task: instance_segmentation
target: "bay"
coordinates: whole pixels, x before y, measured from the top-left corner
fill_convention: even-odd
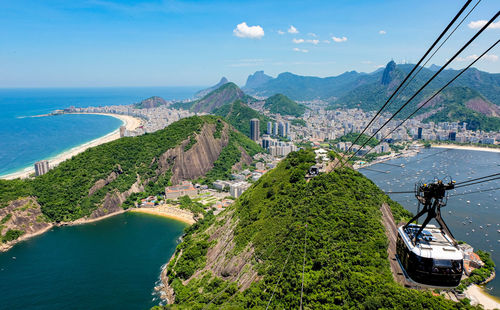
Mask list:
[[[65,115],[50,117],[31,118],[26,116],[45,114],[57,109],[61,109],[73,106],[82,107],[95,106],[126,105],[135,103],[152,96],[157,95],[169,100],[177,100],[189,98],[199,88],[189,87],[132,87],[128,88],[60,88],[38,89],[0,89],[0,176],[18,171],[31,166],[37,161],[44,159],[49,159],[72,148],[103,136],[117,129],[123,122],[112,117],[99,115]]]
[[[500,153],[481,151],[433,149],[423,149],[417,156],[413,157],[396,159],[386,162],[392,164],[405,164],[404,168],[393,167],[382,163],[371,166],[371,169],[389,172],[382,173],[360,168],[362,173],[373,181],[384,191],[413,191],[415,183],[419,181],[429,182],[435,178],[442,179],[447,177],[460,182],[500,172]],[[500,233],[496,231],[500,229],[500,190],[494,191],[485,191],[500,187],[500,180],[497,180],[460,188],[450,191],[447,205],[442,208],[443,217],[456,239],[465,241],[475,248],[489,252],[497,266],[500,266]],[[414,194],[391,194],[391,198],[399,203],[415,215],[417,210],[417,201]],[[500,297],[500,276],[497,276],[493,281],[486,285],[486,291],[492,295]]]
[[[7,252],[0,254],[0,309],[147,309],[160,303],[153,289],[159,278],[162,265],[166,263],[173,253],[186,224],[169,219],[152,215],[135,213],[125,213],[96,222],[74,226],[56,227],[41,235],[17,244]]]

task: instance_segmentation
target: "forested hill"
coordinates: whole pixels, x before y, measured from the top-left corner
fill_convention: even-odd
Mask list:
[[[123,206],[127,207],[133,205],[129,199],[136,193],[143,192],[154,195],[163,193],[166,185],[184,180],[192,180],[208,175],[215,177],[231,174],[231,167],[239,162],[260,151],[260,147],[219,117],[211,116],[198,117],[194,116],[177,121],[164,129],[153,133],[135,137],[125,137],[87,150],[62,163],[42,176],[26,180],[0,180],[0,208],[9,208],[13,201],[21,197],[35,197],[35,203],[40,205],[46,220],[53,222],[71,221],[84,217],[98,217],[121,210]]]
[[[264,104],[264,108],[268,109],[271,113],[284,115],[289,115],[297,117],[301,117],[304,113],[307,108],[303,105],[297,103],[286,96],[282,94],[276,94],[266,99]]]
[[[212,114],[218,115],[223,117],[232,125],[238,130],[243,133],[249,137],[250,135],[250,119],[256,118],[260,120],[260,132],[265,133],[267,129],[267,122],[272,120],[266,116],[251,108],[244,103],[240,100],[236,100],[231,104],[227,104],[220,107],[214,110]]]
[[[236,100],[240,100],[246,103],[256,102],[256,99],[252,97],[247,95],[235,84],[230,82],[224,84],[218,88],[210,92],[200,99],[194,101],[189,103],[181,103],[172,105],[172,107],[177,108],[189,109],[194,112],[204,112],[209,113],[218,108],[226,104],[230,104]]]
[[[299,309],[302,284],[302,271],[305,270],[303,288],[303,309],[446,309],[469,308],[465,303],[459,304],[420,291],[406,289],[394,282],[389,265],[387,251],[388,242],[381,219],[380,207],[383,202],[389,202],[397,222],[410,214],[399,205],[391,201],[368,179],[349,168],[339,171],[320,175],[307,182],[304,177],[309,167],[315,163],[315,157],[312,151],[293,152],[275,168],[262,177],[238,199],[234,205],[216,217],[210,215],[189,229],[166,268],[162,279],[169,284],[165,289],[168,299],[175,305],[164,306],[168,309]]]

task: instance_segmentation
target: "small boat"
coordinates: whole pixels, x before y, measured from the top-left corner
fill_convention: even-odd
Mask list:
[[[470,205],[470,201],[469,200],[466,201],[468,205],[469,203]]]

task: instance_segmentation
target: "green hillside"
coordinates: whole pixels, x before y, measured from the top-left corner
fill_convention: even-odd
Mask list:
[[[394,282],[390,269],[387,252],[387,241],[379,210],[383,202],[389,202],[397,222],[410,216],[401,206],[391,200],[373,183],[359,173],[350,169],[320,175],[307,182],[304,177],[309,167],[315,163],[313,151],[300,151],[291,154],[276,167],[262,177],[236,201],[235,205],[216,217],[209,215],[201,222],[189,228],[167,268],[168,283],[175,293],[175,305],[162,307],[168,309],[281,309],[299,309],[302,284],[302,272],[304,268],[303,301],[304,309],[446,309],[471,308],[465,303],[455,303],[440,297],[434,297],[428,292],[406,289]],[[229,249],[226,253],[213,258],[206,255],[214,249]],[[240,289],[237,283],[242,279],[254,279],[244,281],[246,289]],[[231,269],[236,263],[241,269]],[[218,271],[219,265],[228,267]],[[205,272],[195,273],[207,267]]]
[[[249,107],[240,100],[237,100],[231,104],[227,104],[218,108],[213,111],[214,114],[224,117],[229,123],[239,131],[243,133],[248,136],[250,136],[250,121],[252,118],[256,118],[260,120],[260,128],[261,134],[266,132],[267,128],[267,122],[272,120],[268,117]]]
[[[264,108],[268,109],[272,113],[284,115],[289,115],[299,117],[303,115],[305,111],[306,107],[303,105],[299,104],[282,94],[277,94],[270,97],[265,100]]]
[[[217,130],[214,134],[214,139],[220,137],[221,123],[220,118],[212,116],[195,117],[181,119],[166,128],[153,133],[135,137],[125,137],[87,150],[62,163],[42,176],[26,180],[0,180],[0,207],[4,206],[10,201],[21,197],[32,196],[36,197],[42,208],[42,212],[53,222],[74,220],[89,215],[100,206],[108,193],[125,193],[139,178],[145,187],[145,191],[151,194],[159,194],[170,181],[171,171],[160,169],[159,157],[168,150],[177,146],[182,142],[190,138],[193,142],[184,147],[185,152],[195,143],[194,134],[200,131],[205,123],[217,124]],[[236,154],[241,154],[240,147],[252,155],[259,151],[259,146],[239,132],[231,131],[229,145],[222,149],[221,156],[231,153],[236,147]],[[113,172],[116,177],[95,192],[91,190],[98,180],[106,180]],[[239,158],[231,157],[231,160],[225,159],[225,163],[232,165],[238,162]],[[224,167],[216,166],[216,172],[225,172]]]
[[[235,83],[229,82],[212,91],[200,99],[195,101],[191,105],[190,110],[194,112],[211,112],[216,109],[226,104],[230,104],[236,100],[241,100],[246,103],[256,101],[256,99],[249,96],[244,93]]]
[[[454,103],[445,106],[444,108],[431,116],[423,120],[427,123],[431,121],[435,123],[444,122],[457,122],[461,123],[466,122],[467,124],[467,129],[472,130],[495,131],[500,131],[500,118],[496,117],[489,117],[485,115],[463,106],[459,104]]]

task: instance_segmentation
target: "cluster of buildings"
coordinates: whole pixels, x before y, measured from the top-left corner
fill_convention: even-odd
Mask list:
[[[289,132],[291,127],[289,122],[274,122],[274,128],[272,122],[267,122],[267,133],[260,138],[260,123],[259,119],[250,119],[250,135],[251,139],[258,143],[260,143],[264,149],[266,149],[272,156],[279,157],[286,157],[289,153],[297,150],[297,148],[293,142],[287,141],[282,141],[274,137],[288,137]]]
[[[500,140],[500,133],[489,133],[478,131],[467,130],[467,123],[460,124],[457,122],[441,122],[437,124],[431,122],[426,124],[422,123],[419,127],[414,127],[410,129],[410,131],[414,139],[419,140],[446,141],[453,141],[463,143],[470,143],[493,144]]]
[[[69,113],[108,113],[126,115],[139,118],[143,120],[143,122],[141,126],[135,130],[131,131],[127,130],[123,125],[120,129],[120,137],[129,136],[137,136],[146,133],[151,133],[164,128],[174,122],[186,117],[194,115],[194,113],[184,110],[171,109],[164,105],[152,108],[146,108],[140,109],[134,108],[134,105],[117,105],[115,106],[94,107],[80,108],[70,107],[69,109],[65,109],[64,112]]]
[[[468,244],[460,244],[459,247],[462,251],[464,255],[464,271],[467,276],[470,276],[473,270],[483,267],[485,265],[484,263],[478,255],[473,251],[473,247]]]

